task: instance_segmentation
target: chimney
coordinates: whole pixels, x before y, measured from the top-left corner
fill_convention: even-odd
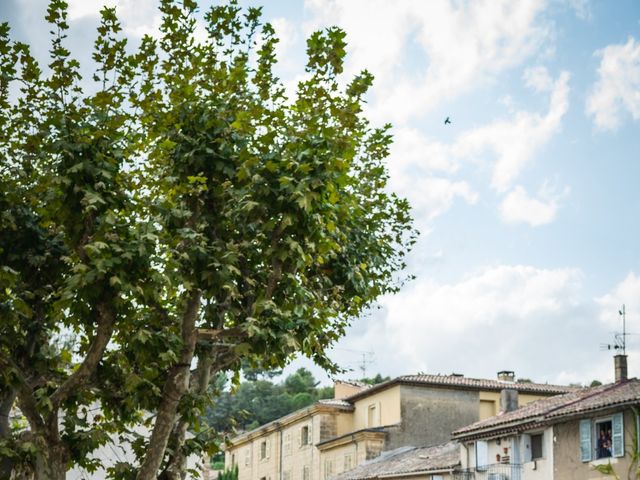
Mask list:
[[[514,371],[510,371],[504,370],[498,372],[497,375],[498,380],[508,382],[514,382],[515,380],[515,375]]]
[[[626,381],[628,379],[627,372],[627,355],[614,355],[615,375],[615,382],[617,383],[622,381]]]
[[[503,413],[514,411],[518,408],[518,391],[515,389],[510,389],[509,388],[501,390],[500,401],[500,411]]]

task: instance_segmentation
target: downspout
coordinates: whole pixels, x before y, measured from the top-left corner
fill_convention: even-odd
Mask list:
[[[279,425],[278,430],[280,434],[279,458],[278,474],[279,480],[283,480],[283,432],[282,427],[283,426]]]
[[[633,453],[635,454],[636,462],[640,461],[640,412],[637,407],[633,406],[631,408],[635,415],[636,425],[636,436],[635,441],[636,445],[636,451]]]

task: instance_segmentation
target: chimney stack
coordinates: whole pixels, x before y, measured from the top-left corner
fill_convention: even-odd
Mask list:
[[[512,371],[502,370],[504,371],[499,371],[497,374],[498,380],[508,382],[514,382],[515,380],[515,373],[516,372]]]
[[[626,381],[628,379],[627,368],[627,355],[614,355],[615,375],[615,382],[617,383],[622,381]]]
[[[501,390],[500,403],[500,409],[502,413],[510,412],[516,410],[519,406],[518,390],[509,388]]]

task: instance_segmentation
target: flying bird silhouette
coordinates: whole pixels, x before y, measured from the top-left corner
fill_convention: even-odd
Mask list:
[[[450,117],[446,117],[445,121],[444,122],[445,125],[450,124],[451,124],[451,122]]]

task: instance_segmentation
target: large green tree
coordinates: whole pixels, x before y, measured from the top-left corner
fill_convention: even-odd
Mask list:
[[[175,479],[184,477],[186,455],[207,440],[200,436],[199,420],[209,399],[209,380],[219,372],[238,372],[243,362],[270,368],[280,368],[297,352],[330,369],[336,368],[324,353],[345,331],[346,326],[381,295],[397,290],[404,256],[414,237],[407,203],[388,191],[384,163],[391,140],[387,127],[373,129],[362,114],[362,100],[373,78],[365,71],[343,87],[339,81],[345,53],[345,34],[335,27],[313,34],[307,42],[307,76],[290,100],[274,72],[276,36],[272,26],[260,22],[260,9],[241,10],[234,2],[213,7],[203,16],[208,38],[196,41],[196,2],[161,0],[163,19],[159,38],[147,37],[133,50],[128,50],[114,9],[104,8],[93,54],[96,69],[92,79],[81,79],[79,66],[65,45],[67,26],[66,2],[51,0],[46,14],[53,32],[48,69],[41,69],[26,45],[12,41],[8,24],[0,25],[0,456],[0,477],[8,472],[58,480],[75,464],[91,471],[99,466],[90,453],[105,442],[130,440],[139,462],[115,465],[108,471],[113,478]],[[150,427],[149,439],[131,434],[131,427],[143,423]],[[22,415],[28,424],[9,421],[12,415]],[[186,442],[189,427],[197,436]]]

